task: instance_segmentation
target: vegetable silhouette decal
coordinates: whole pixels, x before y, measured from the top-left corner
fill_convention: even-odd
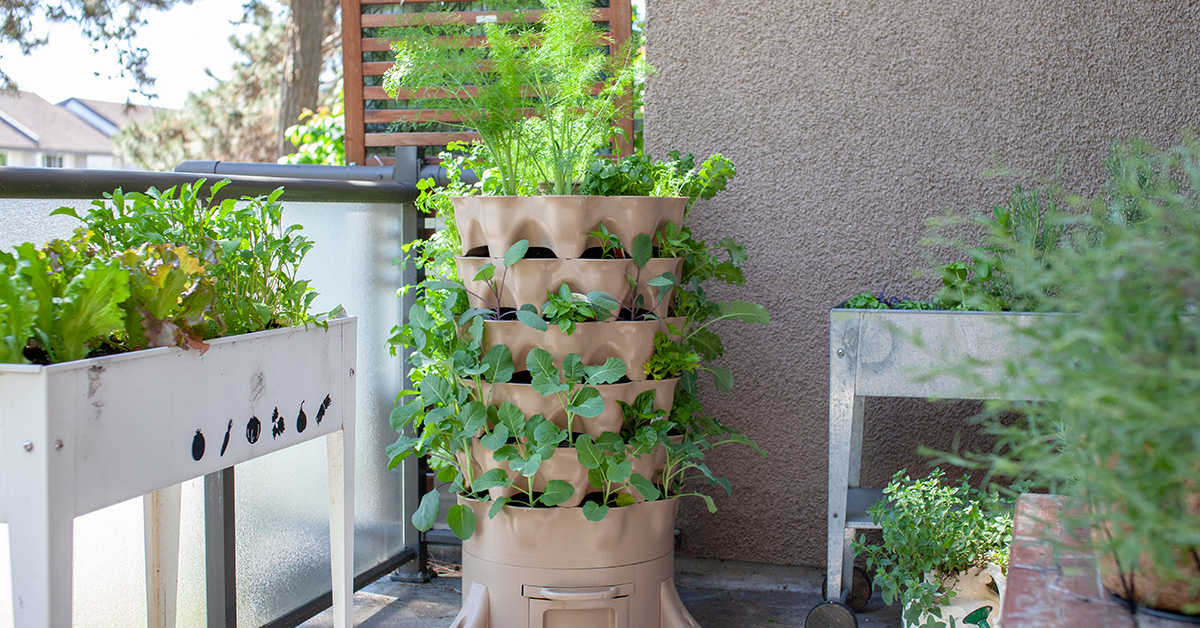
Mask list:
[[[259,438],[261,429],[261,421],[255,416],[253,416],[247,424],[246,433],[246,438],[250,444],[255,444]]]
[[[205,440],[200,429],[197,429],[192,443],[192,456],[195,461],[199,461],[203,457],[205,450]]]
[[[330,406],[332,402],[330,397],[328,393],[318,408],[315,419],[318,426],[321,422],[327,410]]]
[[[307,426],[307,417],[303,409],[303,400],[296,420],[296,427],[297,431],[301,433],[304,432]]]
[[[279,414],[277,406],[273,411],[272,418],[273,427],[272,428],[272,435],[275,439],[285,431],[285,419]]]
[[[233,425],[233,419],[228,422],[227,430],[224,436],[224,439],[220,451],[220,457],[223,457],[224,453],[225,453],[229,443],[231,430]]]

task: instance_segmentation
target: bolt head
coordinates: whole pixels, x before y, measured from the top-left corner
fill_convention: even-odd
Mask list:
[[[839,348],[836,353],[839,358],[844,357],[845,353],[844,349],[840,348]]]
[[[22,448],[26,451],[29,452],[33,450],[33,443],[30,441],[26,441],[22,444]]]

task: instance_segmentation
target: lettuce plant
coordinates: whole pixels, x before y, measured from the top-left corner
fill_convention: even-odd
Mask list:
[[[227,333],[246,333],[271,327],[317,322],[308,310],[316,295],[305,280],[296,279],[297,268],[313,243],[296,233],[300,226],[282,228],[281,188],[268,197],[217,202],[199,197],[204,180],[167,191],[124,194],[120,189],[98,201],[82,217],[74,208],[62,207],[52,213],[71,216],[85,223],[70,240],[53,240],[39,248],[28,242],[17,247],[14,254],[0,253],[0,362],[59,362],[80,359],[97,352],[117,352],[164,346],[180,346],[206,350],[205,340]],[[227,182],[212,185],[214,196]]]

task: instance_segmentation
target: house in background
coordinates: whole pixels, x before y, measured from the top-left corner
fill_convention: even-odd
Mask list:
[[[0,92],[0,166],[53,167],[65,168],[130,170],[137,167],[118,160],[114,155],[111,137],[127,122],[148,120],[157,109],[151,107],[71,98],[55,105],[30,92]]]

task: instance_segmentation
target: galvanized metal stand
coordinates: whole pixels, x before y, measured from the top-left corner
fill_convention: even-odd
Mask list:
[[[926,377],[935,366],[961,363],[969,358],[990,362],[1017,356],[1020,349],[1009,334],[1014,326],[1033,324],[1041,314],[983,312],[857,310],[835,308],[830,310],[830,368],[827,552],[827,600],[848,600],[853,567],[852,542],[860,530],[878,528],[865,511],[884,496],[881,489],[860,488],[865,397],[877,396],[927,398],[982,399],[988,396],[966,389],[963,382],[954,376]]]

